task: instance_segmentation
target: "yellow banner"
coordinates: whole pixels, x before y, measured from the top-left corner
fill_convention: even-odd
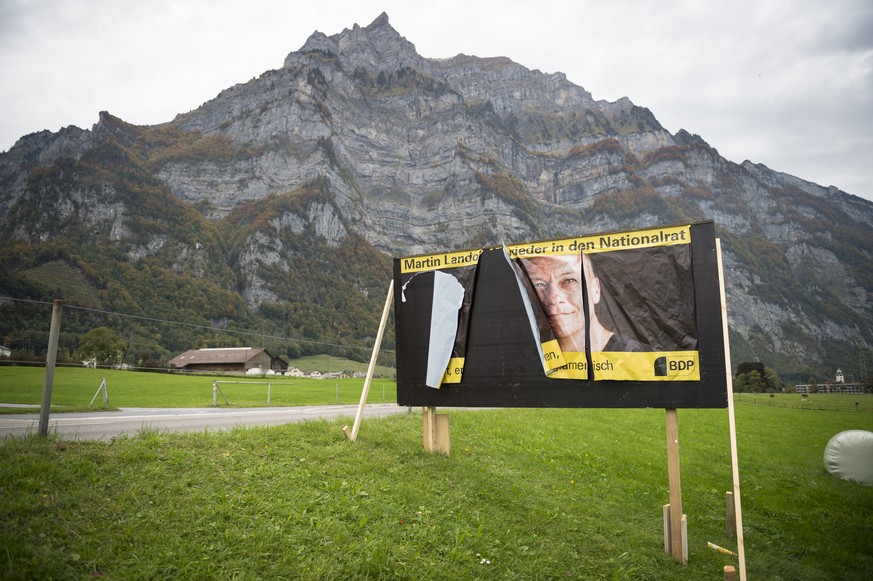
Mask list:
[[[543,351],[543,362],[544,370],[548,375],[552,370],[557,369],[565,365],[565,360],[564,355],[561,350],[557,339],[552,340],[541,343]]]
[[[461,383],[465,359],[464,357],[458,357],[454,358],[451,358],[441,381],[441,383],[456,384]]]
[[[592,352],[592,365],[595,380],[667,381],[700,381],[699,360],[699,353],[695,351],[676,351],[673,352]]]
[[[549,255],[574,254],[579,252],[592,253],[618,250],[687,244],[691,243],[690,225],[600,235],[529,243],[506,246],[510,258],[522,258]]]
[[[404,258],[400,259],[401,263],[401,273],[407,273],[443,269],[474,265],[478,263],[482,248],[477,250],[468,250],[450,253],[443,253],[424,256],[419,256]]]
[[[565,364],[548,375],[548,377],[558,379],[580,379],[584,380],[588,379],[586,354],[583,352],[563,352]]]

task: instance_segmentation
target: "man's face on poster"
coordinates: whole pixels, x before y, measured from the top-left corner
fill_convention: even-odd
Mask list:
[[[582,261],[581,254],[563,256],[551,256],[523,259],[524,264],[531,282],[538,295],[561,347],[565,351],[584,351],[585,323],[583,304],[582,273]]]

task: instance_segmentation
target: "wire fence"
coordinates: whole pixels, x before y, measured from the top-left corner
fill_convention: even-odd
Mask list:
[[[806,395],[794,394],[753,394],[741,393],[733,395],[735,403],[806,410],[829,411],[843,411],[863,413],[873,413],[873,394],[829,394],[823,393]]]

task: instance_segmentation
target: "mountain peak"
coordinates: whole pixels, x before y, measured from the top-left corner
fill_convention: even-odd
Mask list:
[[[387,13],[383,12],[367,26],[363,28],[356,24],[350,29],[344,29],[341,33],[329,36],[317,31],[311,35],[299,52],[303,54],[316,51],[333,55],[339,58],[343,65],[351,69],[362,67],[374,70],[394,70],[401,67],[421,63],[424,59],[417,54],[415,47],[390,25]],[[296,60],[296,53],[292,53],[286,58],[285,67],[292,66]]]
[[[374,30],[378,28],[385,27],[393,29],[389,22],[389,18],[386,12],[383,11],[371,24],[367,26],[367,30]]]

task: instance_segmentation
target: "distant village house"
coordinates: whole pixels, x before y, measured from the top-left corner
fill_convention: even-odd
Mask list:
[[[809,394],[816,390],[819,393],[833,393],[856,394],[860,394],[864,393],[864,386],[859,383],[846,383],[844,375],[841,369],[837,369],[834,382],[828,381],[823,384],[819,385],[801,384],[795,385],[795,392],[804,395]]]
[[[288,367],[287,363],[279,357],[275,357],[262,348],[240,347],[242,348],[212,348],[192,350],[187,351],[170,360],[169,364],[178,370],[191,371],[245,373],[252,369],[259,369],[266,373],[268,370],[277,373],[285,373]]]
[[[286,374],[287,376],[296,377],[304,377],[305,373],[297,367],[292,366],[287,369]]]

